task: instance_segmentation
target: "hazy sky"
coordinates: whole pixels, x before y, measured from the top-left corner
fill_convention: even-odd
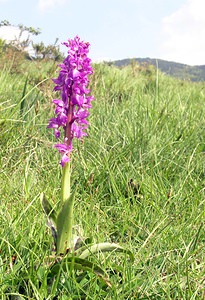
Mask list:
[[[41,28],[42,32],[34,41],[38,42],[42,41],[46,44],[50,44],[54,43],[56,38],[59,37],[59,43],[66,41],[78,34],[82,40],[87,41],[91,44],[90,57],[94,60],[112,60],[128,58],[141,57],[159,58],[194,65],[205,65],[205,0],[0,0],[0,21],[7,20],[12,24],[17,25],[21,23],[26,26],[37,27]],[[9,38],[8,28],[0,27],[0,37]]]

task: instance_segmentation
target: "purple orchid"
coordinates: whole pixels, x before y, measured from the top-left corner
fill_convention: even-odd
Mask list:
[[[87,57],[90,44],[87,42],[81,41],[77,35],[73,40],[69,38],[68,42],[63,43],[68,49],[68,56],[64,59],[63,63],[59,65],[61,69],[58,78],[53,79],[55,84],[54,91],[59,91],[61,94],[61,99],[54,99],[53,102],[56,106],[55,111],[56,117],[50,119],[48,128],[54,128],[54,134],[57,139],[61,137],[60,127],[62,127],[64,132],[64,138],[63,143],[57,144],[55,146],[62,155],[61,164],[63,166],[70,161],[70,153],[72,150],[72,141],[74,137],[79,139],[88,134],[85,131],[89,124],[86,119],[89,115],[88,109],[92,107],[91,102],[94,98],[89,95],[90,91],[87,87],[89,82],[88,75],[92,74],[93,70],[91,64],[91,59]]]

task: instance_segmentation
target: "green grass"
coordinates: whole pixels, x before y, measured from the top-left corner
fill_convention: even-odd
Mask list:
[[[46,220],[39,201],[40,192],[44,191],[52,203],[56,203],[60,198],[61,176],[61,169],[58,163],[60,159],[59,155],[53,147],[55,140],[51,130],[46,128],[48,121],[54,114],[51,102],[53,96],[50,78],[57,75],[50,72],[56,68],[52,65],[49,69],[48,64],[38,66],[41,76],[37,73],[35,65],[31,61],[27,73],[13,74],[7,69],[0,71],[0,154],[1,162],[0,185],[0,226],[0,295],[2,299],[82,299],[82,293],[88,299],[204,299],[205,257],[204,253],[205,235],[204,227],[205,145],[205,93],[203,84],[176,80],[157,72],[153,69],[139,69],[132,66],[120,69],[101,64],[94,65],[95,73],[92,78],[90,86],[95,98],[89,119],[90,125],[87,138],[83,142],[75,142],[72,163],[72,187],[77,186],[77,194],[74,211],[76,224],[83,228],[85,236],[92,237],[95,242],[113,241],[125,246],[135,254],[134,265],[123,255],[113,253],[91,258],[106,269],[113,284],[111,288],[107,287],[93,275],[89,273],[89,280],[85,283],[79,283],[75,273],[71,269],[64,273],[64,279],[57,278],[53,286],[49,285],[49,275],[45,264],[46,258],[51,254],[52,240],[49,230],[45,226]],[[139,194],[135,195],[128,183],[131,178],[138,187]],[[21,294],[21,298],[14,297]]]

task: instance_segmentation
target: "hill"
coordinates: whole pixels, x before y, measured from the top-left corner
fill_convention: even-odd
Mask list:
[[[116,66],[121,67],[122,67],[130,64],[134,62],[136,62],[140,64],[141,65],[154,65],[154,66],[159,68],[160,71],[168,75],[170,75],[179,79],[194,81],[205,81],[205,65],[196,66],[192,66],[184,64],[168,61],[160,59],[144,58],[135,58],[131,59],[127,59],[117,60],[110,63]]]

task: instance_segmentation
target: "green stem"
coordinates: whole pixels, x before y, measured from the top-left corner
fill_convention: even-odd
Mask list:
[[[72,236],[73,214],[73,209],[75,194],[75,190],[71,195],[70,190],[70,163],[66,163],[63,168],[62,181],[61,196],[61,200],[60,207],[57,219],[57,254],[65,254],[66,252],[71,250],[72,244]]]
[[[57,254],[64,254],[69,251],[71,251],[72,243],[72,234],[73,214],[73,210],[75,194],[75,190],[71,195],[70,186],[70,175],[71,173],[70,162],[64,164],[62,176],[61,196],[61,200],[59,212],[57,219]],[[68,146],[71,145],[72,140],[71,137],[71,123],[73,115],[73,107],[69,101],[69,105],[68,118],[65,130],[65,139]]]
[[[70,168],[71,170],[70,166],[70,162],[67,163],[66,162],[63,168],[62,179],[61,196],[61,207],[65,201],[70,197]]]

